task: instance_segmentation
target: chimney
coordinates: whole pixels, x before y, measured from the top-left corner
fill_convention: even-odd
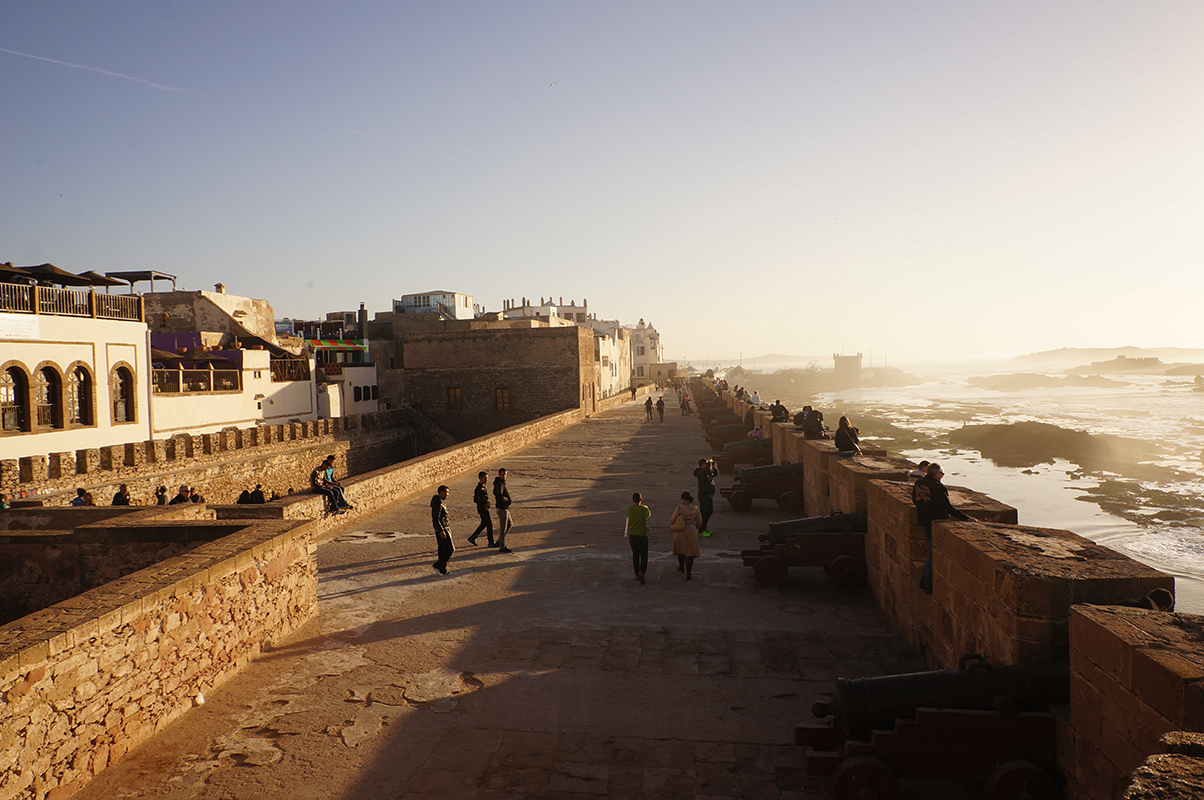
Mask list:
[[[360,337],[362,338],[366,338],[366,326],[368,318],[368,313],[366,310],[365,304],[361,302],[358,313],[358,321]]]
[[[217,283],[214,288],[216,293],[225,294],[225,284],[221,283]]]

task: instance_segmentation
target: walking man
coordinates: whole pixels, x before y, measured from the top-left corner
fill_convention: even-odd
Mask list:
[[[941,480],[944,474],[938,463],[930,463],[927,468],[927,474],[913,485],[912,498],[917,514],[917,521],[925,530],[928,546],[928,557],[922,572],[919,585],[924,592],[931,594],[933,590],[933,548],[932,527],[933,521],[948,519],[970,520],[968,516],[952,506],[947,488],[943,486]]]
[[[477,543],[477,539],[482,531],[486,531],[488,547],[495,547],[492,522],[490,512],[491,505],[487,485],[487,472],[481,470],[478,474],[478,483],[474,490],[473,498],[481,522],[473,533],[467,540],[474,547]]]
[[[646,400],[644,405],[646,413],[647,421],[652,421],[653,403],[651,396],[649,396]]]
[[[504,553],[512,552],[505,544],[506,536],[512,524],[512,520],[509,511],[511,500],[506,484],[506,468],[499,468],[497,476],[493,483],[493,494],[498,517],[499,528],[498,530],[497,545],[499,552]]]
[[[665,404],[663,395],[657,400],[656,406],[659,416],[660,423],[664,421],[664,416],[666,404]]]
[[[647,567],[649,542],[648,537],[648,522],[651,513],[649,508],[642,504],[642,495],[637,491],[632,497],[633,503],[627,507],[626,512],[627,521],[626,529],[632,553],[635,577],[641,584],[645,584],[645,574]]]
[[[712,535],[708,527],[708,523],[714,511],[714,503],[713,498],[716,491],[716,484],[715,479],[718,474],[718,469],[713,459],[699,458],[698,467],[693,473],[697,480],[699,497],[699,508],[701,516],[700,536],[708,538]]]
[[[450,559],[455,550],[451,535],[449,524],[449,518],[445,503],[449,493],[449,488],[445,485],[440,485],[430,502],[433,526],[437,542],[437,561],[432,564],[433,568],[442,575],[448,574],[447,566]]]

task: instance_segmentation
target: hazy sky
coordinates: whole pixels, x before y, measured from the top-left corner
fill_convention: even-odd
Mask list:
[[[494,311],[509,297],[584,299],[599,317],[655,323],[673,360],[769,353],[889,352],[898,355],[1009,355],[1064,346],[1204,346],[1204,4],[1196,0],[1054,2],[477,2],[11,2],[0,4],[0,260],[84,270],[154,269],[178,275],[183,285],[269,299],[279,316],[311,318],[366,302],[371,312],[388,310],[394,297],[434,289],[465,291]]]

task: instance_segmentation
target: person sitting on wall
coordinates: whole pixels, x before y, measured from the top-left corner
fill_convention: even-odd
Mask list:
[[[324,462],[325,466],[322,477],[323,486],[331,491],[335,501],[336,510],[354,510],[345,498],[345,490],[342,484],[334,479],[333,469],[335,461],[335,455],[328,455]]]
[[[776,423],[789,421],[789,412],[779,399],[774,402],[770,409],[771,413],[771,422]]]
[[[86,490],[81,487],[76,489],[76,497],[71,500],[70,505],[74,507],[81,507],[86,505],[86,497],[87,493]]]
[[[1170,612],[1174,610],[1175,599],[1173,594],[1168,590],[1161,588],[1156,588],[1149,593],[1147,597],[1122,600],[1114,604],[1119,606],[1166,612]]]
[[[122,483],[119,488],[119,489],[112,499],[112,506],[127,506],[131,505],[131,496],[127,484]]]
[[[755,426],[746,434],[746,438],[755,440],[764,438],[764,433],[759,426]]]
[[[860,453],[859,442],[859,430],[851,425],[846,416],[841,416],[838,423],[838,428],[834,437],[834,442],[837,449],[841,454],[851,454]]]
[[[802,410],[795,414],[793,421],[795,427],[805,428],[806,419],[812,411],[812,406],[808,405],[805,405]]]
[[[823,416],[822,412],[813,409],[808,414],[804,421],[803,428],[804,438],[810,440],[817,440],[830,438],[825,432],[825,427],[823,424]]]
[[[165,485],[161,485],[156,488],[154,495],[156,505],[165,505],[168,503],[167,498],[167,490]]]
[[[172,498],[168,505],[175,505],[190,502],[191,488],[186,484],[179,487],[177,495]]]
[[[250,492],[244,489],[236,500],[236,504],[248,504],[251,502],[250,497]]]
[[[249,493],[249,503],[254,504],[262,504],[266,502],[264,492],[261,484],[256,484],[255,489]]]
[[[760,396],[758,392],[754,390],[754,393],[750,396],[750,402],[754,405],[759,406],[762,401]]]
[[[921,575],[919,585],[924,592],[932,594],[932,525],[934,521],[952,518],[967,521],[971,518],[951,505],[947,488],[943,486],[941,480],[944,474],[937,462],[928,465],[926,475],[914,484],[912,492],[912,500],[917,512],[917,521],[925,530],[928,546],[928,557]]]

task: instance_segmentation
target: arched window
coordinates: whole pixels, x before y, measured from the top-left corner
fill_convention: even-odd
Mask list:
[[[67,425],[91,425],[92,395],[91,381],[88,372],[82,367],[77,367],[69,373],[66,383],[65,412]]]
[[[29,416],[27,383],[23,372],[14,366],[0,373],[0,430],[7,432],[17,432],[27,430]]]
[[[34,378],[34,404],[36,412],[37,424],[38,428],[62,428],[62,388],[60,379],[56,371],[48,366],[36,372]]]
[[[133,376],[126,367],[117,367],[113,372],[111,377],[110,388],[113,412],[113,421],[116,423],[131,422],[135,421],[134,412],[134,385]]]

